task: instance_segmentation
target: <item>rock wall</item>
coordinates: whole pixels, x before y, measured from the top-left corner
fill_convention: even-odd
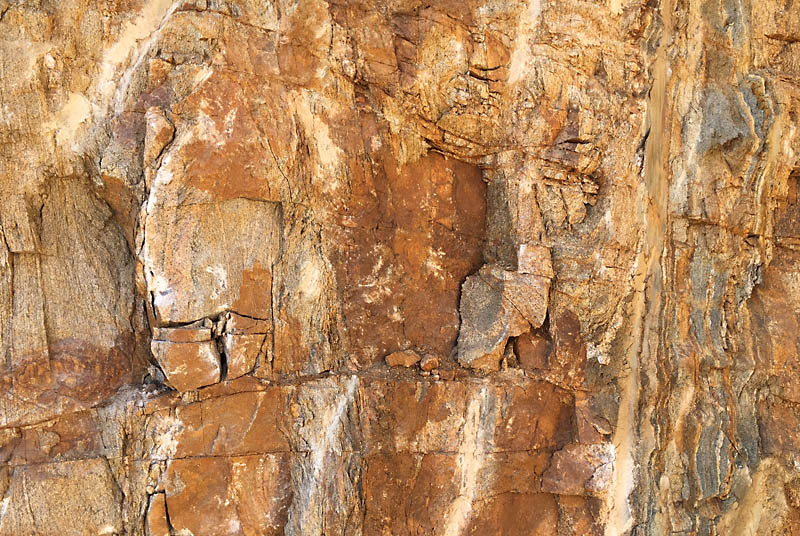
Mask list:
[[[230,0],[0,0],[0,535],[624,535],[800,535],[800,4],[795,0]]]

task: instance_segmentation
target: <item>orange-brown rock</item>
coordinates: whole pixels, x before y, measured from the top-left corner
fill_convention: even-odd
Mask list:
[[[550,281],[548,277],[519,272],[511,272],[492,265],[484,265],[477,274],[468,278],[463,286],[460,308],[461,324],[458,343],[458,359],[462,365],[486,371],[497,370],[509,338],[521,335],[530,329],[540,327],[546,316]]]
[[[151,344],[152,353],[166,376],[167,380],[171,386],[180,391],[192,390],[215,383],[219,381],[221,372],[219,356],[215,343],[209,340],[200,342],[182,342],[160,341],[154,340]]]
[[[552,350],[552,344],[546,337],[539,333],[528,332],[516,338],[514,346],[515,352],[519,360],[520,367],[530,371],[543,370],[548,368],[548,358]]]
[[[463,0],[164,0],[29,2],[0,0],[0,535],[502,535],[800,534],[800,252],[800,7],[790,0]]]
[[[227,374],[228,378],[232,379],[240,377],[254,370],[259,355],[262,355],[262,349],[267,342],[267,334],[233,334],[229,333],[225,335],[225,348],[224,350],[227,361]]]
[[[405,351],[394,352],[386,356],[386,363],[391,367],[412,367],[421,361],[421,356],[412,350],[407,350]]]
[[[544,473],[542,479],[542,488],[545,492],[568,495],[602,494],[610,489],[612,484],[614,463],[616,454],[613,444],[609,443],[579,444],[575,443],[569,445],[553,454],[550,466]]]
[[[423,357],[420,361],[420,369],[429,372],[439,368],[440,362],[439,358],[435,356],[428,354]]]
[[[227,378],[232,379],[240,377],[253,371],[258,363],[259,358],[263,360],[266,356],[266,351],[272,342],[271,326],[268,320],[247,317],[234,313],[228,312],[225,317],[223,342],[224,352],[227,368]]]
[[[150,501],[147,509],[146,520],[147,534],[154,536],[170,536],[170,521],[168,515],[164,493],[158,493],[150,496]]]

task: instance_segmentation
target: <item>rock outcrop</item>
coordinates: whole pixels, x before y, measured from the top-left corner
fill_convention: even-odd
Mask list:
[[[792,0],[604,0],[600,2],[531,0],[141,0],[97,2],[0,1],[0,535],[510,535],[800,534],[800,4]]]

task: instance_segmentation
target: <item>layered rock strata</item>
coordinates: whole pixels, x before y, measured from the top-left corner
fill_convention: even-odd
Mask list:
[[[0,535],[371,535],[800,534],[800,349],[799,209],[800,5],[792,0],[424,1],[162,0],[32,2],[0,1]]]

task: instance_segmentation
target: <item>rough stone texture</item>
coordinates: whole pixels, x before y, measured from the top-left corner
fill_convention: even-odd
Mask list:
[[[800,534],[800,4],[792,0],[436,0],[214,0],[0,1],[0,535],[523,535]]]
[[[405,367],[412,367],[418,363],[422,359],[420,355],[413,351],[400,351],[394,352],[386,356],[386,364],[391,367],[396,367],[400,366]]]

